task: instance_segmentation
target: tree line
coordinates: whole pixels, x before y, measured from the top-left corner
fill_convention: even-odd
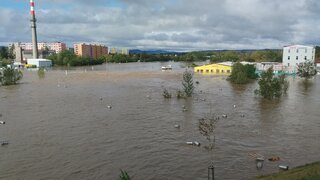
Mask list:
[[[258,62],[266,61],[271,62],[282,62],[282,50],[273,49],[275,50],[227,50],[205,51],[199,51],[180,53],[156,54],[144,54],[146,53],[124,55],[120,54],[107,55],[97,59],[92,59],[88,57],[78,57],[72,52],[68,50],[64,51],[60,53],[49,55],[47,58],[53,61],[53,65],[66,66],[75,66],[92,65],[101,64],[105,62],[114,63],[141,62],[168,61],[180,61],[189,62],[210,60],[210,62],[214,63],[226,61],[239,62],[239,61]],[[0,47],[0,65],[4,66],[8,64],[11,64],[14,58],[13,48],[4,47]],[[320,47],[316,45],[316,59],[320,58]]]
[[[68,50],[67,50],[60,53],[49,55],[47,58],[51,60],[52,60],[53,65],[64,66],[80,66],[93,65],[102,64],[106,61],[105,60],[104,58],[93,59],[89,57],[81,57],[76,55],[72,52]]]

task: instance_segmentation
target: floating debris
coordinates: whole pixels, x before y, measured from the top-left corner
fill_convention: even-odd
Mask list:
[[[100,100],[102,101],[103,99],[101,96]]]
[[[280,159],[280,157],[278,156],[273,156],[268,159],[270,161],[279,161]]]
[[[279,165],[279,168],[283,170],[289,170],[289,166],[287,165]]]
[[[181,111],[186,112],[188,110],[185,108]]]
[[[197,81],[194,83],[199,84],[199,81]]]
[[[226,114],[222,114],[222,116],[223,118],[227,118],[227,115]]]
[[[5,124],[5,121],[0,121],[0,124]]]
[[[196,146],[200,146],[200,143],[196,141],[195,140],[193,144]]]
[[[243,114],[241,114],[240,117],[244,118],[246,116]]]
[[[200,146],[201,144],[199,142],[195,141],[193,142],[189,141],[185,143],[188,145]]]
[[[180,128],[180,125],[177,124],[173,127],[177,128]]]
[[[0,142],[1,146],[9,145],[8,144],[10,143],[7,141],[2,141]]]
[[[108,109],[112,109],[112,106],[110,105],[107,106]]]

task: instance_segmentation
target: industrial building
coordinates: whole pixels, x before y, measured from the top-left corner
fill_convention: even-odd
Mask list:
[[[221,74],[221,75],[225,74],[229,75],[231,73],[232,69],[232,62],[222,62],[224,63],[211,64],[195,67],[194,70],[195,73],[208,74]]]
[[[52,66],[52,62],[51,60],[43,59],[28,59],[27,62],[28,65],[34,65],[38,68],[45,68],[50,67]]]
[[[104,46],[105,45],[91,44],[80,43],[78,44],[74,44],[74,53],[79,56],[84,57],[89,57],[93,59],[97,59],[103,56],[108,54],[108,47]]]

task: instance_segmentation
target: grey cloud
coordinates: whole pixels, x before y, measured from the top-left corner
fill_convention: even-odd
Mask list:
[[[268,1],[262,0],[199,0],[195,1],[187,0],[162,1],[154,0],[117,0],[124,7],[110,6],[110,1],[96,0],[72,0],[68,1],[62,0],[39,1],[37,8],[38,28],[39,36],[43,41],[54,40],[65,41],[69,43],[85,41],[102,42],[111,46],[138,47],[152,48],[199,49],[269,48],[279,48],[292,42],[302,44],[308,43],[319,44],[320,21],[318,15],[320,8],[320,0],[284,0],[280,1],[272,0]],[[5,23],[1,29],[0,41],[24,40],[29,39],[30,27],[28,17],[16,10],[0,9],[0,20]],[[55,8],[44,6],[47,2]],[[11,17],[10,21],[3,17]]]

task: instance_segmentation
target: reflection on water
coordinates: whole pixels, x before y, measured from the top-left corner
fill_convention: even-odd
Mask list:
[[[211,155],[205,148],[186,145],[186,141],[198,141],[205,145],[207,141],[198,131],[198,120],[207,113],[228,114],[227,118],[218,120],[215,134],[216,138],[215,147],[213,151],[216,177],[220,179],[250,179],[258,175],[278,172],[278,163],[293,167],[319,160],[320,113],[318,109],[320,102],[320,83],[318,78],[311,80],[313,85],[304,92],[299,79],[291,78],[288,94],[278,101],[267,101],[255,96],[256,83],[240,87],[231,85],[224,76],[207,76],[195,75],[194,79],[200,83],[196,87],[196,95],[191,99],[173,99],[167,100],[162,97],[163,86],[173,92],[182,88],[181,82],[184,64],[169,62],[173,67],[173,71],[160,71],[161,67],[169,63],[152,63],[109,64],[91,67],[81,67],[69,70],[66,76],[65,70],[57,69],[46,72],[44,79],[39,79],[36,71],[25,71],[22,83],[16,86],[0,87],[0,119],[7,123],[0,126],[0,140],[9,140],[10,145],[0,147],[0,179],[117,179],[120,173],[119,169],[123,169],[138,179],[206,179]],[[265,162],[262,170],[257,170],[255,162],[248,154],[256,152],[267,157],[274,155],[280,156],[280,162]],[[176,123],[180,125],[179,129],[175,128]],[[183,107],[188,110],[183,112]]]

